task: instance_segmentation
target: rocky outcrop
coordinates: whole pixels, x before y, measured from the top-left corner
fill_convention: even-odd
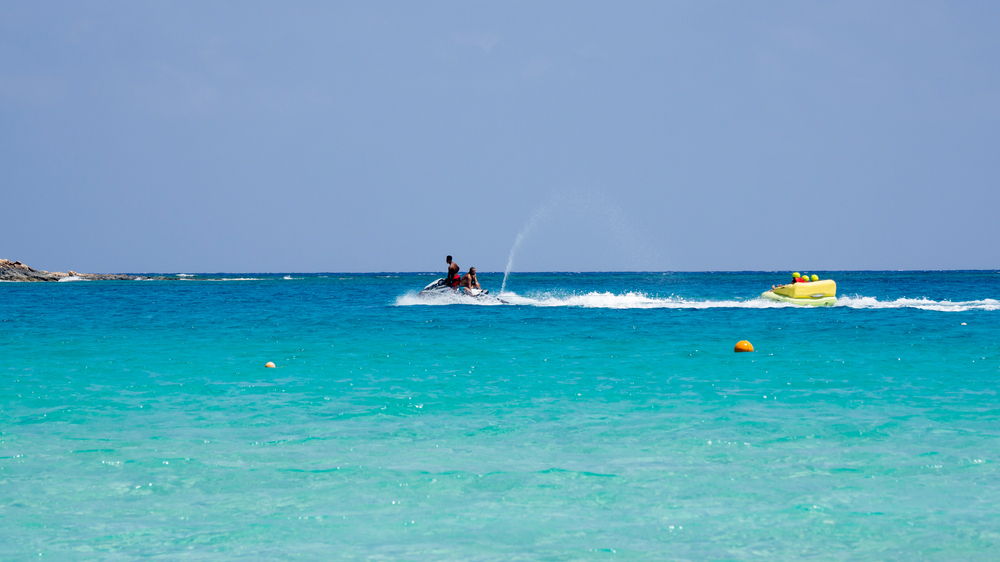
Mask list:
[[[0,281],[44,282],[51,281],[57,281],[69,278],[76,278],[90,280],[129,280],[152,279],[171,279],[166,277],[151,277],[121,274],[97,274],[79,273],[74,271],[62,272],[52,272],[35,269],[21,262],[4,259],[0,259]]]
[[[0,280],[11,281],[53,281],[59,278],[52,273],[36,270],[18,261],[13,261],[2,259],[0,262]]]

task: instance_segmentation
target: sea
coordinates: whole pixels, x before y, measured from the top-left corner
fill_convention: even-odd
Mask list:
[[[789,278],[789,272],[511,273],[502,301],[461,297],[423,298],[417,292],[441,273],[186,274],[178,280],[0,283],[0,560],[112,560],[116,559],[493,560],[998,560],[1000,551],[1000,271],[816,271],[838,283],[838,305],[822,309],[762,301],[760,292]],[[484,287],[498,293],[503,274],[479,273]],[[751,341],[753,353],[734,353],[739,340]]]

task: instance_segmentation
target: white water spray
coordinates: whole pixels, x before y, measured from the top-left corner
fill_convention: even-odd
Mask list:
[[[549,204],[544,204],[535,210],[535,211],[519,232],[516,237],[509,254],[500,290],[500,294],[504,294],[507,281],[513,265],[515,255],[523,241],[534,229],[537,224],[547,213],[549,208]]]
[[[519,306],[621,309],[711,309],[730,308],[753,309],[799,309],[805,313],[824,314],[825,307],[803,307],[795,304],[772,301],[758,297],[745,300],[734,299],[716,300],[705,300],[680,296],[664,296],[639,292],[614,293],[606,291],[594,291],[576,294],[557,291],[545,293],[535,293],[531,296],[522,296],[513,292],[503,295],[507,304]],[[838,297],[834,308],[868,309],[914,309],[944,312],[985,311],[1000,312],[1000,299],[986,299],[967,301],[939,301],[923,298],[902,298],[881,301],[873,297],[855,295]],[[447,294],[430,298],[411,293],[397,297],[396,306],[429,305],[450,305],[454,304],[495,306],[502,304],[498,301],[470,299],[466,297]]]
[[[605,223],[604,233],[618,242],[618,254],[631,255],[634,266],[647,266],[651,263],[662,263],[657,257],[658,252],[647,243],[648,237],[642,236],[631,227],[631,221],[627,220],[623,209],[600,192],[589,192],[577,190],[571,194],[566,192],[552,193],[542,204],[537,207],[515,238],[509,254],[499,294],[504,294],[514,262],[520,247],[542,220],[547,217],[553,209],[559,209],[560,215],[568,213],[590,222]]]

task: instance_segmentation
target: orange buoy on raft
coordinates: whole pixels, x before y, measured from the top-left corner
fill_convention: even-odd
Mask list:
[[[746,340],[741,340],[735,344],[734,352],[753,352],[754,348],[750,342]]]

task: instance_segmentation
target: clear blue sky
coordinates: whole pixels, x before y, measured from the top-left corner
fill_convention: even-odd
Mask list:
[[[246,2],[24,2],[0,3],[0,195],[3,223],[0,255],[48,269],[92,271],[422,271],[441,269],[445,253],[484,270],[502,270],[516,235],[537,215],[518,252],[514,270],[652,270],[1000,268],[1000,2]]]

